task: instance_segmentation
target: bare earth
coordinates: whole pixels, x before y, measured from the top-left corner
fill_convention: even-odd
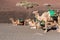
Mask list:
[[[49,31],[48,33],[44,33],[44,31],[39,29],[39,30],[34,29],[30,29],[30,27],[28,26],[23,26],[17,25],[19,26],[13,26],[12,24],[4,23],[0,23],[0,40],[60,40],[60,33],[59,33],[56,31]]]

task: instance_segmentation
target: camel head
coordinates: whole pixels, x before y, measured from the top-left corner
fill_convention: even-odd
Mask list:
[[[9,20],[13,20],[13,18],[9,18]]]

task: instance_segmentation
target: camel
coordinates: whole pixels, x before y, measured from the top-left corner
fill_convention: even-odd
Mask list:
[[[20,23],[19,19],[15,20],[13,19],[15,18],[9,18],[9,19],[15,27],[16,26],[19,24],[23,24],[21,23]]]
[[[40,21],[44,20],[45,22],[45,29],[47,29],[43,32],[47,32],[47,30],[48,24],[47,26],[48,22],[48,21],[53,21],[53,20],[50,16],[49,12],[44,12],[40,17],[38,11],[33,11],[33,14],[36,16],[34,17]],[[57,22],[54,22],[54,26],[56,23]],[[52,22],[50,22],[50,23],[51,23]],[[51,24],[51,26],[52,26],[52,25]]]
[[[47,17],[48,19],[47,15],[48,17],[47,12],[43,13],[40,17],[38,11],[33,11],[33,15],[34,14],[36,19],[40,21],[44,20],[45,22],[45,27],[47,27]],[[45,30],[45,32],[46,32],[46,31]]]
[[[29,18],[30,19],[26,19],[25,21],[25,25],[27,23],[31,28],[32,29],[38,29],[40,27],[39,23],[34,22],[34,20]]]

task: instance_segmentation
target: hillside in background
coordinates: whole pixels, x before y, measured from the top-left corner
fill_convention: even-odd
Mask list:
[[[26,10],[22,7],[16,7],[16,3],[21,1],[23,0],[0,0],[0,10],[18,10],[19,12],[19,9],[20,11],[24,10]],[[45,6],[43,4],[49,3],[47,4],[52,4],[52,7],[56,9],[60,8],[60,0],[26,0],[24,1],[34,2],[39,4],[39,7],[37,8],[41,9],[45,9]],[[21,9],[23,10],[21,10],[20,9]]]
[[[34,17],[30,15],[33,15],[30,13],[34,10],[39,10],[41,14],[42,11],[40,11],[47,8],[43,5],[46,4],[51,4],[53,9],[60,9],[60,0],[24,0],[27,1],[37,3],[40,5],[37,7],[35,7],[31,9],[26,9],[23,7],[17,7],[16,4],[18,2],[24,1],[22,0],[0,0],[0,22],[7,22],[8,21],[9,23],[9,19],[10,17],[17,18],[21,18]]]

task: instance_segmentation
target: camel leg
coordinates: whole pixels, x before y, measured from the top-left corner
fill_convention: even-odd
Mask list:
[[[45,21],[45,29],[44,33],[48,32],[47,31],[47,19],[46,18],[42,19]]]
[[[60,16],[58,16],[58,27],[57,32],[60,32]]]

